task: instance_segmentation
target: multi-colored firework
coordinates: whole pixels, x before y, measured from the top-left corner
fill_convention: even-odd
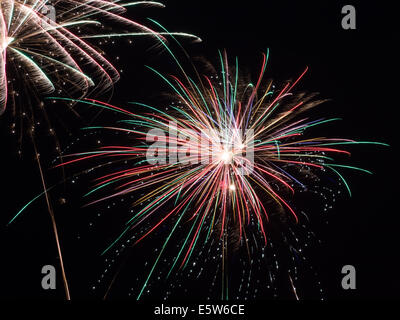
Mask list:
[[[325,101],[315,98],[316,94],[294,93],[294,88],[305,74],[307,69],[294,81],[290,81],[278,89],[271,81],[263,81],[269,54],[264,54],[260,74],[254,83],[244,80],[249,78],[240,74],[237,58],[234,67],[229,66],[226,52],[220,54],[220,71],[211,77],[203,75],[196,81],[185,74],[184,81],[173,75],[169,78],[150,68],[170,86],[173,92],[174,102],[164,110],[136,102],[135,112],[102,102],[90,99],[81,102],[118,112],[128,118],[120,121],[123,125],[103,128],[136,136],[137,145],[122,145],[102,147],[99,151],[75,154],[73,159],[61,165],[65,165],[88,159],[110,159],[134,161],[132,167],[125,170],[112,172],[97,179],[95,187],[89,194],[108,188],[113,190],[111,194],[95,202],[140,191],[146,193],[133,203],[141,206],[128,222],[125,230],[109,248],[129,232],[145,225],[149,227],[135,239],[135,245],[167,223],[172,223],[171,230],[142,289],[138,294],[140,298],[172,235],[183,224],[191,224],[169,269],[168,276],[173,270],[185,267],[192,256],[195,247],[211,239],[222,239],[222,258],[226,258],[227,240],[233,233],[237,243],[247,244],[250,232],[259,232],[266,246],[268,237],[266,229],[271,214],[287,215],[296,224],[299,219],[295,209],[288,200],[298,187],[303,189],[319,175],[335,174],[349,191],[349,186],[338,169],[346,168],[371,173],[366,170],[351,166],[335,163],[333,156],[350,155],[348,151],[338,147],[356,144],[371,143],[339,138],[313,137],[308,135],[312,128],[338,119],[314,119],[309,110]],[[251,224],[258,228],[247,228]]]

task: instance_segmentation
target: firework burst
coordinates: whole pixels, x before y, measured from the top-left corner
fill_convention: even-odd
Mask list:
[[[164,36],[143,25],[124,17],[125,7],[142,6],[150,6],[163,7],[161,3],[148,1],[130,2],[99,0],[93,1],[57,0],[53,1],[41,0],[5,0],[0,2],[0,114],[5,112],[8,100],[13,108],[14,115],[19,115],[28,119],[31,124],[35,123],[35,107],[44,105],[40,97],[51,93],[76,98],[81,98],[91,93],[101,93],[110,89],[119,78],[119,73],[112,64],[104,56],[104,52],[90,44],[86,39],[95,38],[106,38],[126,36],[157,36],[157,40],[165,41]],[[114,27],[128,31],[115,32]],[[183,33],[175,33],[180,36],[193,37]]]
[[[370,143],[338,138],[308,137],[310,129],[338,119],[313,119],[307,111],[325,101],[316,98],[316,94],[293,93],[295,87],[305,74],[307,69],[294,81],[289,81],[279,89],[270,81],[263,81],[269,54],[264,55],[259,75],[254,83],[243,80],[248,77],[240,75],[237,58],[234,67],[229,66],[226,52],[220,54],[220,70],[212,76],[200,76],[196,82],[185,74],[184,81],[174,76],[166,77],[154,69],[150,68],[172,88],[174,102],[166,109],[158,109],[137,102],[135,112],[94,100],[86,100],[82,102],[118,112],[128,117],[121,126],[103,128],[136,136],[137,145],[107,146],[98,151],[76,154],[74,160],[66,161],[64,165],[93,158],[99,158],[134,161],[132,167],[122,171],[115,171],[97,179],[95,187],[90,194],[106,189],[111,190],[111,194],[94,202],[141,191],[146,193],[133,204],[142,206],[127,223],[127,227],[111,246],[130,230],[135,230],[151,220],[150,227],[136,238],[137,244],[166,223],[173,221],[173,227],[156,261],[156,265],[172,235],[180,224],[187,223],[191,225],[179,252],[174,259],[168,274],[175,268],[184,268],[190,259],[196,245],[212,238],[223,239],[223,250],[226,250],[226,238],[235,233],[237,242],[246,243],[250,224],[255,224],[266,245],[268,237],[266,230],[270,214],[278,212],[297,223],[299,219],[295,209],[288,200],[298,187],[304,189],[312,178],[331,173],[337,176],[350,192],[347,182],[338,170],[345,168],[371,173],[365,169],[334,163],[334,157],[342,155],[349,156],[349,152],[341,148],[347,145]],[[145,284],[137,298],[144,292]]]

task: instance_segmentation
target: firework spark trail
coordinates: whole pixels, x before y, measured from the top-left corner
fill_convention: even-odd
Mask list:
[[[164,7],[162,3],[151,1],[126,2],[118,0],[53,0],[1,0],[0,5],[0,116],[4,113],[7,106],[11,105],[14,118],[21,117],[21,128],[26,123],[36,157],[48,209],[57,245],[67,299],[71,299],[66,278],[55,219],[44,177],[43,170],[35,140],[35,127],[38,122],[37,115],[39,111],[50,127],[49,131],[55,138],[57,150],[61,149],[47,114],[41,97],[54,92],[69,97],[82,98],[90,94],[98,94],[112,90],[113,84],[119,80],[119,72],[104,56],[103,51],[95,47],[86,40],[92,38],[103,38],[145,36],[152,36],[158,41],[166,42],[165,32],[157,32],[150,28],[122,16],[128,7],[143,6]],[[119,26],[125,31],[117,32],[107,31],[107,23]],[[193,35],[178,32],[173,35],[199,40]],[[67,107],[78,115],[73,108],[74,103],[70,102]],[[12,134],[16,133],[16,123],[12,123]],[[53,16],[46,15],[50,11]]]
[[[306,73],[307,69],[293,82],[289,82],[280,90],[273,90],[270,82],[264,89],[262,82],[268,59],[268,52],[263,58],[261,70],[255,85],[241,81],[238,68],[230,68],[226,53],[220,53],[220,74],[222,78],[202,76],[196,82],[185,75],[184,81],[172,75],[169,79],[150,67],[158,75],[171,87],[179,104],[170,106],[168,112],[147,105],[135,103],[149,112],[132,112],[97,100],[89,99],[80,102],[121,113],[129,119],[120,121],[125,126],[103,127],[94,127],[86,129],[104,129],[134,134],[138,141],[157,141],[157,151],[149,155],[149,146],[108,146],[92,152],[75,154],[73,160],[65,161],[61,166],[78,162],[90,158],[97,160],[101,158],[135,159],[132,169],[113,172],[97,179],[95,187],[89,194],[106,188],[115,190],[110,195],[92,202],[93,203],[140,190],[151,190],[134,204],[146,203],[127,223],[127,228],[106,250],[112,247],[127,231],[155,218],[156,222],[134,243],[137,244],[174,216],[178,216],[177,225],[183,216],[192,226],[170,271],[180,262],[180,268],[185,268],[203,231],[216,234],[222,240],[227,232],[238,232],[240,240],[252,217],[256,218],[265,245],[267,241],[265,226],[268,221],[268,211],[275,210],[274,206],[264,208],[265,197],[271,199],[280,210],[287,212],[294,222],[298,221],[297,214],[285,198],[294,193],[294,184],[308,185],[302,171],[306,168],[317,174],[330,170],[349,186],[337,169],[346,168],[370,172],[356,167],[334,163],[333,155],[351,155],[348,151],[335,147],[367,143],[385,145],[381,143],[353,141],[348,139],[319,137],[313,138],[304,137],[311,127],[324,124],[338,119],[312,119],[300,115],[325,101],[315,99],[315,95],[297,94],[292,93],[294,87]],[[137,299],[139,299],[162,254],[162,249]],[[174,209],[159,210],[175,200]],[[254,158],[251,162],[247,157],[248,150],[253,150]],[[175,229],[176,224],[162,247],[165,247]],[[176,154],[186,154],[184,160],[176,158]],[[204,222],[211,217],[213,221],[207,227]],[[171,158],[176,161],[166,161],[164,157]]]
[[[61,248],[58,231],[57,230],[57,226],[53,209],[51,205],[51,201],[46,184],[42,168],[39,155],[37,151],[35,142],[36,141],[32,140],[36,155],[36,159],[40,173],[41,180],[43,188],[49,215],[50,215],[52,227],[55,238],[57,249],[58,254],[60,261],[61,272],[62,276],[66,299],[69,300],[71,299],[69,286],[68,283],[64,266],[63,258]]]

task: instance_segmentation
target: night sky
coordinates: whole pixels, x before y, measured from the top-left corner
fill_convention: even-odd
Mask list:
[[[319,115],[344,118],[340,122],[327,126],[319,132],[331,136],[389,143],[391,148],[364,145],[352,147],[350,163],[372,171],[374,175],[346,172],[353,194],[351,198],[342,196],[323,220],[317,212],[309,225],[320,242],[310,251],[312,263],[317,268],[326,299],[398,298],[400,260],[398,254],[397,163],[394,158],[398,101],[393,57],[397,50],[394,45],[398,38],[393,19],[389,19],[390,8],[380,2],[360,3],[337,1],[240,1],[165,1],[166,8],[130,9],[127,16],[147,24],[146,16],[157,20],[170,31],[180,31],[198,35],[204,42],[196,44],[184,39],[180,42],[191,57],[201,57],[218,64],[218,50],[226,49],[231,58],[238,57],[241,66],[257,75],[261,61],[261,54],[269,48],[270,54],[267,76],[279,82],[296,77],[307,65],[310,70],[298,86],[299,90],[320,93],[320,97],[330,99],[316,110]],[[114,299],[129,299],[129,289],[139,278],[141,283],[146,275],[138,266],[158,243],[154,239],[115,258],[109,274],[99,285],[97,281],[108,265],[100,254],[121,229],[130,212],[129,199],[114,206],[112,202],[85,207],[87,201],[81,197],[90,189],[94,175],[84,175],[75,181],[73,175],[90,167],[84,164],[62,170],[52,168],[57,162],[53,138],[44,133],[37,141],[49,186],[65,178],[65,183],[58,184],[51,194],[63,251],[65,265],[72,298],[102,299],[114,274],[120,272],[107,298]],[[45,291],[40,287],[42,266],[48,264],[59,267],[54,239],[44,199],[39,199],[11,225],[6,225],[19,209],[41,192],[41,183],[29,137],[20,141],[10,133],[11,114],[7,113],[0,118],[1,160],[0,255],[0,298],[16,298],[64,299],[64,292],[59,272],[56,290]],[[125,39],[116,39],[115,44],[103,46],[108,58],[123,72],[112,97],[103,96],[117,106],[125,106],[128,101],[140,101],[155,104],[165,98],[160,92],[167,87],[144,66],[155,67],[165,73],[178,73],[177,67],[163,49],[150,39],[133,39],[133,45]],[[104,112],[100,114],[83,106],[79,107],[79,118],[69,113],[57,104],[48,113],[53,116],[58,139],[65,153],[91,149],[115,140],[116,136],[84,136],[80,127],[110,123],[119,118]],[[341,8],[346,4],[354,4],[357,14],[357,30],[343,30],[341,26]],[[344,291],[341,287],[341,268],[345,265],[354,265],[357,271],[357,289]],[[308,290],[306,282],[296,289],[308,299],[321,298]],[[191,292],[203,292],[203,283],[190,282]],[[186,60],[176,44],[170,44],[181,60]],[[283,290],[277,299],[294,299]],[[187,300],[187,296],[178,294],[173,298]],[[190,297],[201,301],[201,293]],[[163,290],[161,285],[154,290]]]

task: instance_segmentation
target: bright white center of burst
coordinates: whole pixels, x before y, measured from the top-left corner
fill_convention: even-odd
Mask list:
[[[232,163],[231,162],[233,157],[233,153],[229,151],[224,151],[222,152],[221,152],[220,156],[220,160],[224,162],[226,164]]]
[[[1,52],[5,50],[15,39],[16,38],[10,37],[6,37],[1,43],[0,48]]]
[[[235,191],[236,189],[235,185],[233,184],[232,183],[229,187],[229,188],[231,191]]]

